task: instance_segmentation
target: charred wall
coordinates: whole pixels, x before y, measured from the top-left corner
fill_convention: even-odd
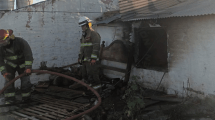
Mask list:
[[[168,61],[168,72],[164,73],[165,72],[160,72],[153,70],[141,69],[137,68],[133,69],[132,74],[138,76],[140,81],[144,86],[149,88],[156,89],[163,75],[164,75],[161,85],[158,89],[166,92],[170,94],[177,94],[181,96],[187,96],[192,95],[203,96],[209,94],[214,94],[215,89],[213,87],[215,83],[214,81],[215,75],[212,71],[215,71],[214,64],[215,57],[214,48],[215,43],[214,38],[214,22],[213,20],[215,17],[214,15],[206,15],[208,16],[191,17],[175,18],[171,18],[154,20],[163,27],[165,27],[167,32],[167,39],[168,45],[167,43]],[[134,28],[138,28],[142,22],[135,21],[133,24]]]

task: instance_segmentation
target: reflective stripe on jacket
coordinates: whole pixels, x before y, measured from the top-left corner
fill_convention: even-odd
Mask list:
[[[86,33],[86,37],[82,36],[81,41],[80,39],[81,44],[79,56],[79,59],[83,59],[85,61],[90,61],[92,59],[98,60],[99,58],[100,44],[101,38],[99,34],[92,29],[87,29]]]
[[[4,47],[0,47],[0,71],[3,72],[1,73],[6,72],[5,65],[6,64],[10,65],[10,66],[15,68],[15,67],[19,66],[21,68],[25,68],[23,67],[30,68],[32,67],[33,59],[32,52],[30,47],[28,43],[24,39],[17,37],[16,36],[14,40],[11,40],[11,47],[9,48]]]
[[[15,92],[11,93],[6,93],[5,92],[4,97],[14,97],[15,96]]]

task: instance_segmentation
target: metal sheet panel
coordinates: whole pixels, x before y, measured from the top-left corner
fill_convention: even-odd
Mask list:
[[[33,4],[33,0],[16,0],[17,9],[27,6]]]
[[[0,0],[0,10],[13,10],[14,8],[14,0]]]
[[[211,0],[203,0],[205,1],[199,0],[185,0],[181,1],[175,0],[153,0],[149,1],[143,0],[139,0],[135,1],[131,1],[130,4],[125,4],[125,1],[123,1],[124,3],[119,4],[120,6],[120,12],[122,15],[123,22],[124,21],[131,21],[135,20],[152,19],[163,18],[174,17],[195,16],[201,15],[205,15],[214,14],[215,12],[215,1]],[[136,4],[140,3],[136,1],[141,1],[143,2],[139,5]],[[124,8],[129,8],[130,6],[130,9],[126,9]]]

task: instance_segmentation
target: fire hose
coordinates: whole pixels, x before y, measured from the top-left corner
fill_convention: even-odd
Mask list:
[[[98,99],[98,103],[96,105],[89,109],[81,113],[70,117],[65,119],[66,120],[72,120],[83,115],[88,113],[96,109],[101,103],[101,98],[97,91],[95,90],[91,87],[85,83],[75,78],[62,74],[54,72],[47,71],[41,70],[32,70],[32,73],[45,73],[49,74],[56,75],[66,78],[70,80],[72,80],[79,83],[83,85],[93,92],[97,97]],[[0,92],[0,95],[5,91],[7,87],[8,87],[18,79],[26,75],[24,73],[18,76],[12,80],[6,85],[5,86]]]

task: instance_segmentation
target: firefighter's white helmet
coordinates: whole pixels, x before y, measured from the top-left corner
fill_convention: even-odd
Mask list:
[[[81,18],[80,16],[79,23],[79,27],[80,27],[89,23],[90,22],[92,22],[92,20],[91,20],[87,17],[86,16],[82,16]]]

